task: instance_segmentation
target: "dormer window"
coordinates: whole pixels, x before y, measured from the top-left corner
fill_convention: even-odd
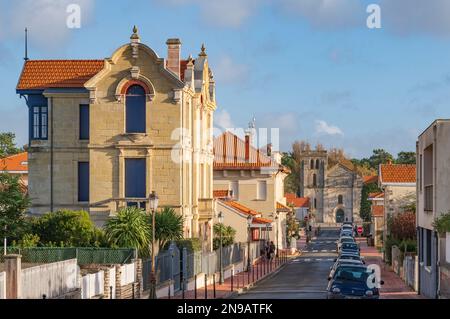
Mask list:
[[[143,87],[139,85],[133,85],[128,88],[126,95],[126,133],[146,133],[146,93]]]

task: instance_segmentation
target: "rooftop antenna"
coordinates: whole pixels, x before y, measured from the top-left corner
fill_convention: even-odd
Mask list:
[[[28,55],[28,30],[29,29],[25,28],[25,55],[24,60],[27,61],[29,60]]]

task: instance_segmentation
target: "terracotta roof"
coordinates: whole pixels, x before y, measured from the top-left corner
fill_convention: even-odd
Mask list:
[[[229,196],[230,192],[229,190],[214,190],[213,193],[213,197],[216,198],[225,198]]]
[[[384,217],[384,206],[372,206],[372,216],[375,217]]]
[[[277,202],[277,211],[281,211],[290,212],[292,209],[289,207],[281,203]]]
[[[184,81],[185,77],[185,72],[187,68],[188,61],[186,60],[181,60],[180,63],[180,77],[181,81],[185,82]]]
[[[18,90],[40,89],[55,88],[83,88],[85,83],[103,69],[104,65],[104,60],[30,60],[25,62],[17,87]]]
[[[380,167],[380,183],[416,183],[416,165],[396,164],[382,164]]]
[[[307,197],[298,197],[294,194],[290,193],[286,193],[285,196],[288,203],[293,205],[294,207],[299,208],[304,207],[308,208],[310,205],[310,199]]]
[[[380,199],[384,198],[384,193],[382,192],[377,192],[373,193],[369,193],[368,198],[371,199]]]
[[[363,176],[363,180],[364,184],[378,183],[378,176]]]
[[[27,173],[28,171],[28,156],[27,152],[22,152],[24,153],[21,153],[4,158],[0,159],[0,172],[16,172]]]
[[[232,208],[237,210],[242,213],[248,215],[256,216],[261,215],[261,214],[239,203],[235,201],[220,201],[224,204]]]
[[[284,169],[281,165],[275,163],[263,152],[251,146],[249,148],[249,161],[245,160],[246,146],[245,142],[237,136],[228,131],[214,139],[214,169],[237,169],[241,170],[248,169],[273,168],[278,169]]]
[[[255,224],[271,224],[273,221],[269,219],[256,217],[255,219],[254,217],[252,222]]]

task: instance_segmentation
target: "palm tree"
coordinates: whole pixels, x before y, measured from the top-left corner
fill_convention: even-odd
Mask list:
[[[155,218],[155,238],[159,245],[160,250],[164,248],[170,241],[178,240],[183,238],[183,219],[181,215],[177,214],[173,208],[168,207],[164,207],[161,211],[156,213]],[[149,221],[149,225],[151,229],[152,216],[150,215]]]
[[[119,211],[116,216],[108,220],[104,227],[106,236],[111,244],[121,247],[134,248],[138,249],[141,255],[147,255],[149,251],[149,246],[151,242],[151,229],[146,216],[145,212],[138,208],[134,207],[127,207]]]

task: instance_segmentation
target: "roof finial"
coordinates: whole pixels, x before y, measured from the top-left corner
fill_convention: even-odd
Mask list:
[[[204,43],[203,42],[201,49],[201,54],[200,52],[199,56],[207,56],[206,52],[206,48]]]
[[[29,29],[25,28],[25,53],[24,60],[27,61],[29,60],[28,55],[28,30]]]
[[[132,40],[140,40],[140,38],[138,34],[138,27],[137,29],[136,24],[133,28],[133,33],[130,38]]]

